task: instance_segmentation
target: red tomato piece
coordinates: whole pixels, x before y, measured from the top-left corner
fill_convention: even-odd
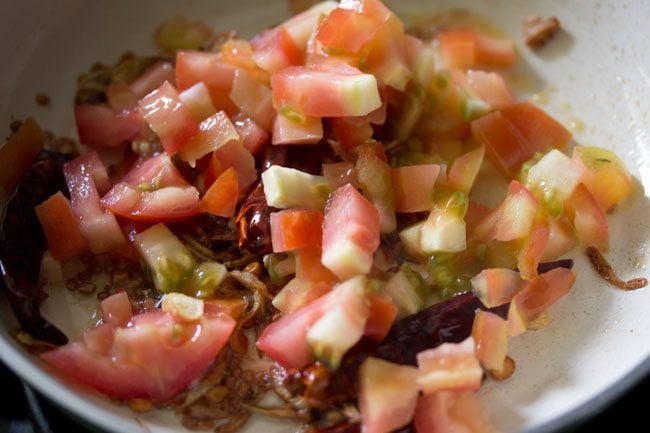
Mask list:
[[[493,268],[482,271],[471,279],[471,284],[474,292],[484,305],[489,308],[493,308],[510,302],[523,286],[524,283],[521,278],[520,274],[516,271],[508,269]]]
[[[108,184],[108,173],[96,152],[89,152],[67,163],[63,169],[67,185],[70,192],[72,208],[78,220],[79,228],[88,242],[91,252],[95,254],[100,254],[118,248],[127,242],[114,215],[110,212],[105,211],[100,202],[99,194]]]
[[[362,117],[337,117],[328,119],[328,124],[331,129],[333,138],[337,143],[341,151],[343,156],[350,150],[355,147],[366,143],[370,141],[374,132],[368,116]]]
[[[116,147],[124,144],[138,135],[143,125],[143,119],[137,110],[126,110],[116,113],[110,108],[104,105],[79,105],[75,107],[75,119],[80,142],[86,145],[95,147]]]
[[[320,246],[316,247],[307,247],[295,252],[295,274],[297,278],[303,281],[318,283],[325,283],[326,285],[333,286],[339,279],[327,268],[322,264],[321,260],[322,250]]]
[[[270,88],[257,80],[250,74],[243,70],[236,70],[230,94],[230,98],[241,111],[247,114],[259,125],[267,131],[271,130],[276,113],[273,107],[272,92]]]
[[[273,73],[290,66],[295,65],[300,65],[303,61],[303,54],[285,28],[281,26],[261,33],[251,40],[251,44],[254,50],[253,57],[257,65],[264,70]]]
[[[37,216],[44,230],[52,256],[57,260],[63,261],[79,255],[88,250],[88,244],[79,227],[78,220],[72,209],[69,200],[60,192],[58,192],[35,208]]]
[[[458,28],[443,31],[438,35],[438,39],[442,52],[445,57],[447,66],[451,68],[468,68],[478,66],[493,66],[508,67],[514,65],[516,55],[515,54],[514,44],[508,39],[490,37],[476,33],[473,29]]]
[[[495,239],[501,241],[507,241],[527,238],[532,230],[535,219],[540,206],[536,198],[532,195],[529,190],[518,182],[513,180],[509,186],[507,195],[500,207],[500,216],[496,226],[496,234]]]
[[[479,390],[483,374],[483,370],[476,356],[474,339],[470,336],[461,343],[444,343],[438,347],[421,352],[417,354],[418,367],[420,374],[417,380],[421,390],[425,395],[447,390]]]
[[[522,137],[527,143],[530,152],[543,152],[554,147],[561,150],[565,148],[571,139],[571,133],[561,124],[541,109],[527,101],[525,101],[507,106],[500,110],[503,116],[518,130]]]
[[[569,292],[575,281],[576,276],[573,271],[563,268],[556,268],[530,280],[526,285],[513,299],[510,304],[508,315],[508,326],[510,335],[516,335],[526,329],[526,325],[537,318],[542,314],[552,305]],[[520,330],[513,333],[513,329]]]
[[[396,230],[395,200],[391,176],[391,169],[389,165],[380,158],[373,154],[365,153],[358,156],[355,165],[356,173],[358,181],[362,188],[365,197],[368,198],[379,212],[380,218],[380,233],[385,234],[391,233]]]
[[[549,224],[544,220],[538,220],[533,225],[530,234],[517,255],[517,265],[523,279],[529,279],[534,278],[537,274],[537,268],[542,258],[547,246],[549,239]]]
[[[290,18],[281,24],[286,30],[301,52],[305,52],[309,39],[316,31],[321,21],[321,18],[328,16],[330,12],[337,8],[338,3],[331,1],[326,1],[317,4],[306,10]]]
[[[103,323],[107,323],[117,327],[126,327],[133,317],[131,304],[126,292],[122,291],[114,294],[108,297],[101,302],[100,306],[102,313],[102,317]]]
[[[323,126],[321,118],[306,118],[298,122],[292,120],[286,116],[279,114],[275,117],[273,126],[272,145],[303,145],[318,144],[323,137]]]
[[[594,246],[603,252],[607,252],[609,248],[609,230],[607,221],[602,207],[600,207],[597,201],[584,184],[580,184],[564,205],[573,222],[578,239],[584,244],[588,246]]]
[[[175,85],[175,73],[174,66],[169,62],[159,61],[148,68],[139,76],[134,81],[130,83],[128,87],[131,93],[138,99],[140,99],[161,86],[168,81],[171,85]]]
[[[273,92],[273,106],[281,113],[297,113],[297,116],[322,117],[364,116],[381,107],[381,102],[375,77],[369,74],[364,74],[351,67],[344,68],[344,72],[319,70],[312,67],[294,66],[282,70],[272,75],[271,81]]]
[[[189,111],[197,122],[201,122],[210,116],[216,113],[216,109],[213,104],[207,87],[203,82],[199,82],[186,89],[179,93],[179,98]]]
[[[352,10],[339,7],[331,12],[320,25],[316,34],[317,39],[328,53],[335,54],[359,54],[363,47],[367,45],[375,36],[379,30],[382,23],[374,20],[370,17],[362,15]]]
[[[219,54],[207,52],[189,51],[179,51],[176,56],[176,82],[179,90],[184,90],[199,82],[203,82],[208,87],[213,104],[217,110],[224,110],[230,114],[237,111],[235,106],[228,96],[231,90],[236,68],[232,64],[225,62]]]
[[[273,299],[272,304],[283,314],[291,314],[330,292],[333,287],[323,282],[315,282],[301,279],[296,277],[289,281]]]
[[[415,431],[419,433],[490,433],[495,431],[476,393],[469,391],[458,392],[452,391],[443,391],[427,395],[421,396],[418,401],[414,419]]]
[[[153,131],[160,137],[161,143],[165,150],[170,156],[175,154],[185,146],[193,137],[199,133],[199,128],[191,113],[181,102],[177,91],[172,85],[166,82],[159,88],[146,96],[140,100],[139,105],[145,119]]]
[[[322,263],[338,277],[343,280],[359,274],[364,274],[370,271],[374,252],[378,248],[380,239],[379,214],[376,208],[351,185],[347,184],[333,192],[329,197],[325,211],[323,226],[323,246]]]
[[[486,147],[482,146],[459,157],[454,161],[447,174],[447,183],[450,188],[469,194],[472,187],[484,160],[485,148]]]
[[[413,367],[391,363],[377,358],[369,357],[362,364],[359,371],[360,379],[359,405],[362,421],[362,430],[366,433],[387,433],[395,431],[409,423],[414,416],[419,392],[416,380],[418,375],[417,369]]]
[[[201,201],[201,208],[204,212],[208,212],[215,215],[228,218],[234,216],[235,210],[239,195],[239,190],[238,185],[237,174],[232,166],[220,175],[207,191]]]
[[[239,140],[239,136],[234,126],[224,111],[219,111],[201,122],[199,126],[199,132],[180,150],[179,155],[183,160],[190,162],[194,162],[232,140]]]
[[[476,343],[476,356],[485,368],[492,371],[501,372],[503,369],[508,347],[508,338],[507,321],[493,313],[481,310],[477,310],[473,324],[472,331],[472,336]]]
[[[118,83],[116,84],[109,84],[106,88],[104,93],[105,93],[108,104],[115,112],[119,112],[136,108],[138,105],[138,98],[132,93],[127,84]]]
[[[514,95],[501,75],[493,72],[487,72],[476,70],[469,70],[466,75],[467,79],[467,83],[478,95],[482,99],[493,109],[500,109],[512,104],[516,101]]]
[[[170,314],[157,311],[136,315],[128,326],[115,329],[110,348],[104,353],[93,350],[87,341],[99,341],[98,335],[109,338],[110,332],[95,335],[83,342],[70,343],[41,355],[44,360],[53,365],[66,375],[114,398],[143,398],[158,402],[168,400],[186,387],[199,376],[213,360],[227,342],[236,324],[234,320],[224,315],[213,317],[203,316],[198,323],[181,323]]]
[[[193,186],[189,185],[178,171],[168,155],[162,154],[145,161],[131,171],[102,198],[102,204],[115,213],[129,219],[151,222],[169,221],[176,220],[198,214],[201,210],[199,204],[199,193]]]
[[[303,368],[313,360],[312,352],[307,342],[306,337],[309,328],[322,317],[329,302],[328,295],[317,299],[304,307],[273,322],[265,329],[257,342],[257,346],[271,358],[286,368]]]
[[[13,192],[22,174],[29,168],[33,161],[44,146],[44,135],[42,131],[32,118],[27,118],[22,124],[18,131],[0,148],[0,197],[2,194],[2,188],[7,197]]]
[[[252,119],[244,113],[237,113],[231,120],[245,148],[254,155],[256,155],[266,147],[270,140],[270,134],[260,126]]]
[[[240,141],[236,140],[231,140],[219,148],[214,153],[215,157],[219,162],[222,169],[223,170],[233,167],[237,174],[238,184],[240,193],[244,191],[254,183],[257,179],[258,174],[255,165],[255,161],[251,153],[244,147]]]
[[[373,293],[368,296],[370,313],[364,332],[364,335],[377,341],[382,341],[388,333],[398,314],[398,309],[390,296],[382,293]]]
[[[440,166],[436,164],[423,164],[395,168],[391,170],[393,188],[395,195],[395,208],[396,212],[409,213],[425,211],[431,210],[433,203],[433,193],[435,184],[440,172]],[[417,182],[417,187],[414,187],[414,181]]]
[[[271,213],[270,220],[271,233],[273,249],[274,253],[291,251],[311,247],[317,247],[321,245],[322,235],[323,215],[321,211],[313,209],[289,209]]]

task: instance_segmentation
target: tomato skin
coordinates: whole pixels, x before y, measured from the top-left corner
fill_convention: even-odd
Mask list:
[[[77,219],[68,200],[61,192],[58,192],[35,208],[37,216],[44,230],[52,256],[57,260],[62,261],[67,260],[84,252],[88,249],[88,244],[79,227]]]
[[[139,101],[139,105],[144,118],[155,133],[160,137],[161,143],[166,153],[172,156],[182,149],[193,137],[199,133],[199,127],[191,113],[180,101],[178,91],[170,84],[166,81],[161,87],[149,94]]]
[[[109,107],[102,105],[79,105],[75,107],[75,119],[80,142],[83,144],[94,147],[114,147],[121,146],[138,135],[143,125],[143,119],[137,110],[125,110],[116,113]]]
[[[58,368],[63,373],[79,382],[92,387],[114,398],[143,398],[158,402],[167,400],[175,395],[197,378],[212,361],[226,343],[236,324],[234,320],[224,315],[216,317],[204,317],[196,323],[186,324],[179,323],[172,315],[158,311],[153,311],[134,316],[132,322],[126,327],[116,328],[110,347],[105,355],[99,350],[92,350],[87,343],[79,342],[71,343],[40,355],[44,360]],[[178,340],[174,338],[173,330],[176,325],[183,327],[191,338]],[[86,341],[98,341],[97,335]]]
[[[469,152],[457,158],[449,169],[447,177],[448,185],[452,188],[463,192],[469,194],[483,162],[485,153],[485,146],[478,147],[479,148]]]
[[[311,247],[317,247],[321,245],[322,233],[323,215],[321,211],[313,209],[289,209],[271,213],[270,220],[273,253],[284,252]]]
[[[239,193],[237,174],[232,166],[220,175],[207,191],[201,201],[201,208],[204,212],[208,212],[218,216],[230,218],[234,215]]]
[[[519,132],[523,138],[528,143],[529,151],[533,154],[538,151],[545,151],[554,147],[561,150],[565,149],[571,138],[571,133],[561,124],[541,109],[527,101],[517,103],[507,106],[500,110],[502,114]]]

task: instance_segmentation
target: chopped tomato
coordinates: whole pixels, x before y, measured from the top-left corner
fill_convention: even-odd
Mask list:
[[[355,162],[361,155],[373,156],[386,163],[388,163],[388,160],[382,144],[378,142],[367,142],[367,143],[359,145],[351,149],[348,153],[347,158]]]
[[[249,188],[257,179],[258,174],[255,165],[255,161],[251,153],[243,145],[240,140],[231,140],[214,151],[215,159],[219,161],[222,171],[232,167],[237,174],[239,191],[242,192]]]
[[[265,31],[255,37],[251,42],[254,50],[253,57],[257,65],[264,70],[273,73],[293,65],[298,65],[302,63],[303,57],[303,53],[298,47],[285,27],[281,26],[274,29]]]
[[[115,213],[126,218],[142,221],[154,222],[175,220],[200,213],[199,200],[199,194],[197,190],[186,182],[174,165],[168,155],[164,154],[149,159],[129,172],[122,181],[114,186],[102,199],[102,204]]]
[[[544,254],[549,238],[549,224],[543,219],[536,221],[533,225],[526,241],[521,247],[517,255],[517,262],[518,268],[521,274],[522,278],[527,279],[534,278],[537,274],[537,268]]]
[[[213,104],[207,87],[203,82],[199,82],[186,89],[179,93],[179,98],[192,115],[197,122],[201,122],[210,116],[216,113],[216,109]]]
[[[391,170],[392,183],[395,194],[395,209],[397,212],[408,213],[418,212],[431,210],[433,206],[433,196],[434,186],[439,175],[440,170],[440,166],[436,164],[424,164],[420,165],[415,165],[398,167]],[[417,179],[417,188],[413,188],[413,181]]]
[[[143,123],[142,117],[137,110],[126,110],[119,112],[115,112],[107,106],[103,105],[77,105],[75,108],[75,119],[80,142],[88,146],[109,147],[114,147],[122,145],[136,137],[141,130]]]
[[[316,38],[322,45],[327,52],[335,54],[357,54],[373,39],[380,28],[382,23],[374,20],[370,17],[357,13],[353,10],[339,7],[331,12],[320,25],[316,34]]]
[[[584,170],[582,182],[587,188],[604,211],[607,211],[632,193],[633,189],[633,185],[631,177],[622,162],[615,153],[609,150],[600,148],[584,146],[576,146],[573,151],[573,158]]]
[[[170,314],[156,311],[136,315],[127,327],[115,327],[111,344],[107,345],[106,340],[110,338],[110,332],[88,336],[85,342],[75,342],[42,354],[42,358],[73,379],[92,387],[114,398],[141,398],[159,402],[167,400],[175,395],[200,376],[227,342],[236,324],[233,320],[224,315],[213,317],[204,316],[198,322],[183,323]],[[97,341],[100,336],[105,344],[88,344]],[[96,350],[103,347],[106,353]]]
[[[396,227],[395,204],[395,196],[392,183],[390,166],[380,158],[372,154],[360,154],[356,161],[355,166],[357,178],[365,197],[367,197],[379,212],[380,218],[380,233],[384,234],[388,234],[394,231]]]
[[[477,310],[473,324],[472,331],[472,336],[476,343],[476,356],[485,368],[499,373],[503,370],[508,348],[508,333],[506,320],[493,313],[481,310]]]
[[[22,124],[16,133],[2,146],[0,146],[0,188],[4,189],[7,196],[11,194],[15,188],[20,178],[43,148],[45,138],[43,132],[32,118],[27,118]],[[0,189],[0,197],[2,192]]]
[[[425,395],[447,390],[479,390],[483,374],[483,370],[475,354],[475,341],[471,336],[460,343],[444,343],[438,347],[421,352],[417,356],[418,367],[420,374],[417,380],[419,387]]]
[[[462,28],[445,30],[438,35],[438,40],[447,65],[449,68],[468,68],[478,66],[495,66],[508,67],[513,65],[515,61],[515,53],[514,44],[508,39],[491,37],[484,35],[478,33],[472,29]]]
[[[414,416],[419,392],[416,381],[418,374],[417,368],[391,363],[377,358],[369,357],[362,364],[359,371],[359,405],[362,421],[362,428],[365,433],[390,433],[408,424]]]
[[[496,239],[500,241],[509,241],[515,239],[521,239],[527,237],[531,231],[537,213],[539,209],[539,204],[536,198],[522,185],[516,181],[512,181],[509,186],[508,193],[501,206],[500,213],[500,217],[496,229]]]
[[[290,280],[273,299],[272,303],[280,312],[286,315],[298,310],[330,292],[332,288],[332,286],[323,282],[315,282],[301,279],[297,277]]]
[[[523,282],[519,273],[515,271],[508,269],[491,268],[482,271],[471,279],[471,284],[474,292],[484,305],[489,308],[493,308],[510,302],[523,286]]]
[[[472,132],[476,140],[486,146],[488,156],[495,165],[507,177],[512,178],[516,176],[521,165],[532,157],[537,152],[543,152],[552,147],[563,149],[571,138],[571,134],[560,124],[543,111],[528,102],[521,102],[504,108],[498,112],[492,113],[482,117],[472,122]]]
[[[472,187],[484,160],[485,148],[486,147],[482,146],[461,156],[456,159],[451,166],[447,175],[447,183],[450,188],[469,194]]]
[[[207,191],[201,200],[201,208],[204,212],[208,212],[215,215],[229,218],[234,216],[235,210],[239,195],[239,190],[238,185],[237,174],[232,166],[220,175]]]
[[[317,30],[322,18],[328,16],[330,12],[337,8],[338,3],[334,1],[325,1],[316,4],[308,9],[290,18],[281,24],[291,37],[297,47],[302,52],[306,52],[308,41],[312,34]]]
[[[508,106],[516,101],[515,97],[502,76],[497,73],[491,72],[486,72],[478,70],[469,70],[467,73],[467,84],[493,109],[499,109]]]
[[[168,82],[173,85],[175,84],[175,78],[174,67],[170,62],[160,61],[145,70],[139,77],[129,84],[129,91],[138,99],[140,99],[161,86],[166,82]]]
[[[579,240],[587,246],[594,246],[604,253],[609,250],[609,231],[608,224],[603,209],[585,186],[581,184],[576,189],[573,194],[566,202],[565,207],[574,224],[576,234]]]
[[[338,281],[338,278],[327,268],[322,264],[321,260],[322,250],[320,247],[309,247],[301,249],[295,253],[295,265],[296,277],[305,281],[322,282],[332,286]]]
[[[239,113],[231,118],[232,122],[245,148],[254,155],[256,155],[263,150],[270,140],[270,134],[260,126],[252,119],[244,113]]]
[[[342,279],[369,272],[374,252],[379,245],[379,235],[380,231],[379,214],[376,208],[351,185],[347,184],[331,194],[324,214],[323,231],[323,248],[322,263],[336,275]]]
[[[569,292],[575,280],[576,276],[573,271],[563,268],[556,268],[530,280],[526,285],[511,301],[508,314],[508,325],[510,335],[514,335],[511,328],[520,329],[520,324],[525,326],[545,312],[548,308]]]
[[[199,133],[199,128],[191,113],[181,102],[177,91],[172,85],[166,82],[161,87],[144,97],[139,103],[140,108],[144,118],[155,133],[160,137],[161,143],[165,150],[170,155],[174,155],[186,145],[193,137]]]
[[[368,116],[361,117],[335,117],[327,120],[332,131],[332,135],[343,155],[353,148],[371,141],[374,132]]]
[[[103,300],[100,305],[103,323],[112,325],[118,327],[126,327],[133,317],[131,304],[126,292],[122,291],[110,296]]]
[[[72,209],[69,200],[60,192],[58,192],[35,208],[36,214],[44,230],[52,256],[59,261],[63,261],[79,255],[88,250],[88,244],[79,227],[78,220]]]
[[[320,245],[322,238],[323,215],[321,211],[313,209],[289,209],[271,213],[270,220],[271,233],[273,248],[273,252],[285,252],[310,247],[317,247]]]
[[[99,192],[108,185],[108,173],[96,152],[90,152],[67,163],[63,169],[67,185],[71,195],[72,208],[79,222],[79,228],[88,242],[91,252],[97,254],[105,253],[117,248],[127,242],[115,217],[111,212],[105,211],[100,202]]]
[[[284,114],[293,113],[297,116],[318,117],[361,116],[368,114],[382,106],[375,77],[369,74],[364,74],[351,67],[346,68],[345,72],[320,70],[313,68],[301,66],[294,66],[282,70],[272,75],[271,80],[273,95],[273,104],[277,111]]]
[[[181,91],[187,89],[197,83],[202,82],[208,87],[213,104],[217,110],[224,110],[230,114],[237,111],[235,106],[228,96],[231,90],[236,68],[232,64],[225,62],[219,54],[207,52],[189,51],[179,51],[176,56],[176,68],[175,68],[177,88]]]
[[[418,401],[414,419],[415,431],[419,433],[491,433],[495,431],[476,393],[469,391],[457,392],[453,391],[443,391],[427,395],[421,396]]]
[[[312,352],[306,340],[307,331],[323,314],[329,302],[329,295],[317,299],[305,306],[273,322],[266,327],[257,342],[257,346],[272,359],[286,368],[303,368],[313,360]]]
[[[557,220],[550,217],[549,222],[549,238],[541,260],[544,261],[553,261],[574,249],[577,245],[577,241],[572,225],[565,219],[561,219]]]
[[[237,105],[240,110],[248,115],[259,125],[267,131],[271,130],[276,113],[273,107],[272,92],[270,88],[257,80],[251,75],[245,71],[241,70],[236,70],[231,91],[229,95],[231,100]]]
[[[311,117],[297,120],[293,120],[289,117],[279,113],[275,118],[273,125],[272,145],[307,145],[319,143],[323,137],[323,124],[320,118]]]
[[[232,140],[239,140],[239,136],[234,126],[223,110],[222,110],[202,121],[199,126],[199,130],[197,134],[188,141],[184,147],[180,150],[179,155],[183,160],[193,163],[209,153],[219,148]]]
[[[396,318],[398,313],[398,308],[395,304],[390,296],[382,293],[371,293],[368,297],[370,311],[368,320],[364,331],[364,335],[377,341],[383,340],[390,330],[392,325]]]

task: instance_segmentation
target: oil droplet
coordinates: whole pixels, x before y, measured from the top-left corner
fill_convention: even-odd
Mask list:
[[[534,102],[538,104],[543,104],[541,105],[548,103],[549,99],[549,95],[545,92],[537,92],[539,93],[534,93],[532,97]]]
[[[583,121],[579,119],[575,118],[573,118],[570,122],[569,126],[571,130],[575,131],[576,132],[580,132],[584,131],[585,125]]]

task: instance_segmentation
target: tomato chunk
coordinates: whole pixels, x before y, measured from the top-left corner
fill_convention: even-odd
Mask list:
[[[436,164],[424,164],[399,167],[391,170],[392,181],[395,194],[395,209],[397,212],[410,213],[430,210],[433,206],[433,190],[440,171],[440,166]],[[413,188],[413,182],[417,178],[418,188]]]
[[[117,327],[125,327],[133,317],[131,304],[129,299],[127,293],[122,291],[114,294],[108,297],[102,301],[100,306],[102,314],[103,323],[111,324]]]
[[[191,163],[194,163],[202,157],[215,150],[232,140],[239,140],[239,136],[235,127],[227,116],[224,111],[220,111],[215,114],[202,121],[199,126],[199,132],[181,149],[179,154],[182,159]]]
[[[210,187],[201,200],[201,210],[211,213],[218,216],[230,218],[234,215],[239,193],[237,174],[232,166],[221,174]]]
[[[379,244],[380,229],[379,218],[379,211],[351,185],[347,184],[330,195],[325,212],[323,227],[323,248],[322,263],[336,275],[342,279],[369,272],[372,264],[373,255]]]
[[[271,213],[270,222],[273,248],[273,252],[283,252],[310,247],[317,247],[321,244],[322,234],[323,215],[321,211],[313,209],[289,209],[282,211]]]
[[[417,356],[418,366],[420,373],[417,382],[424,394],[430,394],[445,390],[476,390],[480,388],[483,371],[475,354],[475,341],[471,336],[460,343],[445,343],[435,348],[420,352]]]
[[[476,343],[476,356],[485,368],[499,373],[503,370],[508,348],[508,338],[507,321],[493,313],[481,310],[477,310],[472,329],[472,336]]]
[[[397,316],[398,312],[398,308],[395,304],[390,296],[382,293],[373,293],[368,296],[370,311],[368,321],[365,328],[364,335],[377,341],[381,341],[385,338]]]
[[[159,402],[167,400],[185,388],[205,370],[228,340],[236,324],[234,320],[224,315],[213,317],[204,316],[196,323],[181,323],[170,314],[159,311],[153,311],[134,316],[132,321],[125,327],[115,327],[111,342],[111,328],[103,328],[109,332],[86,337],[85,342],[75,342],[40,355],[44,360],[58,368],[63,373],[79,382],[92,387],[114,398],[141,398]],[[107,349],[107,353],[92,349],[89,342],[98,342],[100,334],[104,340],[103,346]],[[103,344],[95,344],[96,349]]]
[[[300,116],[319,117],[362,116],[368,114],[381,106],[381,101],[378,90],[377,81],[373,75],[363,73],[351,67],[347,68],[345,72],[321,70],[309,67],[299,66],[293,66],[282,70],[272,75],[271,80],[273,92],[273,106],[281,113],[296,113]]]
[[[69,201],[61,192],[58,192],[35,208],[37,216],[44,230],[52,256],[57,260],[62,261],[72,258],[84,252],[88,249],[88,244],[79,227],[78,220],[73,211]]]
[[[414,421],[416,433],[491,433],[495,431],[476,393],[469,391],[456,392],[452,391],[443,391],[427,395],[421,396],[418,401]]]
[[[90,146],[107,147],[116,147],[124,144],[138,135],[143,125],[143,121],[141,116],[137,110],[125,110],[117,113],[107,106],[101,105],[79,105],[75,107],[75,117],[80,143]]]
[[[12,193],[16,186],[19,179],[31,164],[38,154],[44,148],[44,136],[42,131],[33,119],[28,118],[23,123],[19,129],[4,145],[0,147],[0,188],[4,189],[4,192],[7,196]],[[0,197],[3,193],[0,189]]]
[[[199,128],[191,113],[182,103],[179,98],[179,94],[173,86],[166,81],[161,87],[144,97],[139,103],[139,105],[145,119],[153,131],[160,137],[161,143],[165,150],[170,156],[175,154],[185,146],[193,137],[199,133]]]
[[[224,110],[229,114],[237,111],[235,106],[228,96],[231,90],[235,72],[235,66],[226,62],[219,54],[206,52],[190,51],[179,51],[176,56],[176,81],[178,89],[182,91],[192,86],[197,83],[202,82],[207,86],[214,106],[218,110]]]

